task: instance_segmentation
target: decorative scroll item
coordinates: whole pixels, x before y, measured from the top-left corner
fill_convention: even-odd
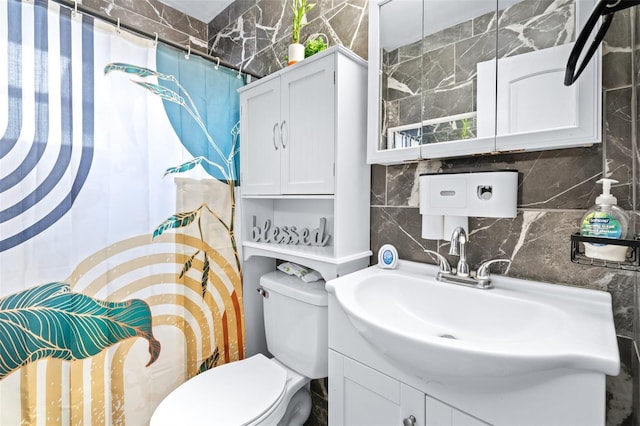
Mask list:
[[[253,216],[253,224],[251,228],[251,240],[255,242],[275,243],[279,244],[325,246],[328,242],[331,236],[325,231],[326,223],[326,218],[320,218],[319,227],[310,231],[306,228],[302,228],[298,230],[295,226],[272,226],[271,220],[266,220],[262,228],[256,225],[256,216]]]

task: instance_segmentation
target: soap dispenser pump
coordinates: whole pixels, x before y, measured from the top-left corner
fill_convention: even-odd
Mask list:
[[[612,179],[604,178],[595,182],[603,185],[603,193],[596,198],[596,205],[585,214],[581,222],[581,235],[585,236],[616,239],[622,239],[627,238],[629,220],[626,212],[617,205],[617,198],[611,194],[611,185],[619,182]],[[592,258],[623,262],[626,258],[627,247],[611,244],[607,244],[585,243],[585,255]]]

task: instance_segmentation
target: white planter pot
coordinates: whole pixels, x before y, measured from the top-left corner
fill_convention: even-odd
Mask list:
[[[305,49],[304,44],[295,43],[288,46],[288,65],[292,65],[304,59]]]

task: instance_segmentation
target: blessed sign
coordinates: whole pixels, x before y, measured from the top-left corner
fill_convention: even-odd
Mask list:
[[[295,226],[272,226],[271,220],[266,220],[262,228],[256,225],[256,216],[253,216],[253,225],[251,229],[251,240],[257,242],[276,243],[280,244],[303,245],[325,246],[330,239],[330,235],[326,233],[325,229],[326,225],[326,220],[323,216],[320,220],[319,227],[310,231],[306,228],[297,229]]]

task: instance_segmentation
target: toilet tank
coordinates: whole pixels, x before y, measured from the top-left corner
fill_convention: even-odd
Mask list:
[[[328,311],[327,304],[328,298],[325,288],[325,281],[321,280],[311,283],[306,283],[294,276],[279,271],[275,271],[261,276],[260,285],[266,292],[263,297],[265,331],[268,350],[277,359],[291,369],[311,379],[327,377],[328,373]]]

